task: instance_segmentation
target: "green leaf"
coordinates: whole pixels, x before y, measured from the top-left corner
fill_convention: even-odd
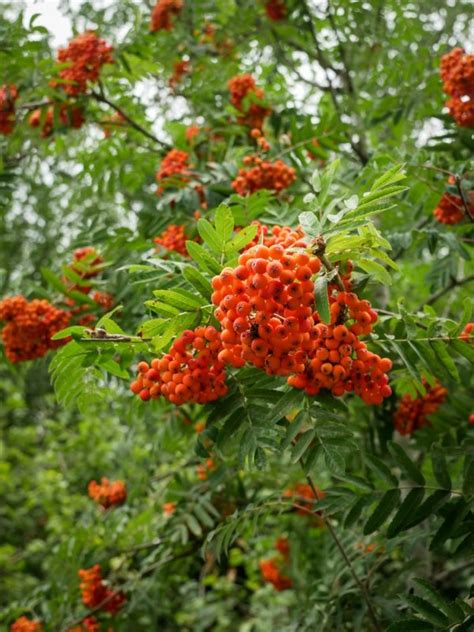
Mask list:
[[[381,188],[386,187],[393,184],[406,178],[406,174],[402,172],[403,165],[396,165],[381,176],[375,180],[371,188],[371,191],[375,191]]]
[[[226,253],[229,254],[240,251],[250,242],[254,239],[257,233],[258,229],[258,225],[251,225],[242,229],[231,241],[226,244],[225,249]]]
[[[210,222],[205,219],[199,219],[197,226],[198,231],[204,243],[212,250],[217,254],[221,253],[223,249],[224,243]]]
[[[184,514],[184,519],[188,527],[190,532],[197,537],[201,537],[202,533],[202,529],[201,526],[193,514],[188,512]]]
[[[309,422],[310,418],[308,413],[305,409],[300,411],[294,420],[288,424],[286,435],[281,445],[281,449],[282,451],[288,448],[288,446],[292,443],[293,439],[297,436],[303,426]]]
[[[345,462],[344,453],[342,449],[342,441],[335,442],[330,440],[323,440],[321,436],[318,436],[323,451],[326,465],[331,472],[335,474],[344,474],[345,470]]]
[[[199,270],[192,266],[185,266],[183,269],[183,275],[188,282],[207,300],[209,301],[212,293],[212,287],[209,281]]]
[[[221,267],[217,260],[213,257],[199,244],[193,241],[188,241],[186,243],[187,250],[192,259],[198,264],[200,268],[209,273],[215,275],[220,273]]]
[[[429,623],[426,622],[419,619],[409,619],[405,618],[407,619],[402,619],[393,623],[388,627],[387,632],[428,632],[434,630],[433,626]]]
[[[432,515],[436,515],[437,510],[446,502],[450,499],[450,495],[449,491],[437,490],[427,497],[423,503],[418,508],[409,522],[402,530],[406,530],[412,528]]]
[[[175,308],[186,311],[194,311],[201,308],[203,305],[202,299],[198,298],[193,294],[184,290],[178,289],[180,290],[156,290],[152,293],[159,299],[161,299]]]
[[[82,336],[87,328],[83,326],[71,326],[64,329],[56,333],[51,339],[54,340],[58,340],[66,338],[75,334],[78,336]]]
[[[384,523],[395,508],[398,505],[400,497],[400,491],[397,489],[391,489],[386,492],[366,523],[363,531],[364,535],[368,535],[375,531]]]
[[[372,502],[374,497],[373,494],[367,494],[358,498],[349,511],[346,516],[344,523],[344,528],[349,528],[355,524],[360,517],[365,507]]]
[[[430,343],[440,361],[449,374],[452,379],[459,383],[460,379],[459,373],[453,360],[449,354],[447,349],[445,343],[439,340],[431,340]]]
[[[447,626],[449,622],[448,618],[439,610],[432,605],[427,601],[415,595],[407,595],[405,598],[408,603],[421,615],[430,623],[436,626]]]
[[[228,443],[237,433],[245,420],[245,411],[242,407],[238,407],[228,418],[219,432],[217,440],[217,444],[219,448],[224,449]]]
[[[388,466],[383,463],[380,459],[371,454],[366,453],[364,456],[365,459],[370,468],[376,473],[391,486],[398,486],[398,482],[397,478],[393,475]]]
[[[431,604],[437,607],[449,617],[452,622],[460,623],[464,618],[463,610],[455,603],[448,603],[442,596],[429,582],[422,578],[413,578],[415,583]]]
[[[418,487],[409,491],[409,492],[402,502],[396,514],[388,527],[387,534],[388,538],[392,538],[405,528],[408,525],[413,514],[418,508],[424,497],[424,487]]]
[[[306,451],[315,437],[317,432],[313,429],[310,429],[300,435],[298,441],[292,450],[292,462],[295,463],[299,461]]]
[[[315,213],[308,211],[300,214],[298,217],[299,222],[305,233],[310,236],[315,236],[321,234],[321,225]]]
[[[470,496],[474,494],[474,457],[471,455],[466,455],[464,462],[463,481],[462,491],[465,496]]]
[[[215,225],[217,233],[222,243],[224,243],[231,237],[234,226],[234,216],[229,206],[222,204],[217,208],[215,216]]]
[[[315,284],[315,295],[316,309],[322,322],[328,324],[331,322],[331,317],[329,305],[328,286],[327,278],[326,274],[320,274],[317,278]]]
[[[451,480],[446,461],[444,454],[437,449],[433,447],[431,454],[431,458],[432,470],[435,478],[438,483],[443,489],[447,490],[451,490],[452,485]]]
[[[392,278],[389,272],[380,264],[375,261],[367,259],[358,259],[357,257],[356,261],[358,266],[373,276],[376,280],[385,285],[390,286],[392,283]]]
[[[425,479],[418,467],[408,456],[403,448],[398,444],[392,441],[387,444],[389,450],[399,467],[406,475],[408,479],[413,481],[420,485],[425,485]]]

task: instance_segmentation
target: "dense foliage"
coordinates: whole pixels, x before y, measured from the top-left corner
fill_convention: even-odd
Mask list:
[[[474,416],[472,369],[474,350],[472,310],[474,218],[474,51],[466,50],[472,30],[469,0],[369,0],[160,0],[155,4],[130,0],[62,3],[75,34],[55,51],[38,15],[28,21],[14,2],[0,14],[0,324],[2,331],[0,481],[0,627],[13,632],[127,630],[292,630],[473,630]]]

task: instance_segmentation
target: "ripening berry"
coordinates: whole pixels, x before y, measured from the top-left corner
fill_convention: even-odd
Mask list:
[[[243,196],[262,189],[272,190],[278,193],[284,189],[288,188],[296,179],[296,173],[294,168],[290,167],[280,160],[274,162],[262,161],[259,158],[250,156],[247,165],[255,165],[249,169],[240,169],[237,176],[232,183],[232,187],[238,194]]]
[[[400,399],[397,410],[394,416],[394,424],[395,428],[400,434],[405,435],[409,434],[421,428],[431,425],[428,416],[437,411],[446,398],[448,393],[447,389],[438,382],[432,387],[428,385],[425,379],[421,380],[426,389],[426,393],[414,399],[408,393]]]
[[[46,138],[52,135],[56,121],[64,128],[80,129],[85,122],[84,112],[82,108],[72,104],[62,103],[54,103],[48,107],[44,116],[41,109],[34,110],[29,117],[28,122],[31,127],[38,127],[42,124],[41,133],[41,137]]]
[[[112,53],[113,48],[91,31],[87,31],[71,40],[66,48],[59,49],[57,58],[58,64],[67,64],[67,66],[59,71],[60,82],[54,81],[50,84],[54,87],[61,87],[68,95],[75,96],[86,93],[89,85],[97,83],[100,77],[100,72],[103,65],[113,63]]]
[[[88,616],[83,619],[79,625],[68,629],[68,632],[99,632],[101,627],[99,621],[93,616]],[[108,632],[112,632],[112,628],[108,628]]]
[[[150,31],[151,33],[163,30],[171,31],[173,28],[173,22],[172,18],[178,16],[182,10],[184,4],[184,0],[158,0],[151,14]]]
[[[474,127],[474,55],[468,55],[462,48],[455,48],[441,58],[440,69],[440,74],[443,81],[443,90],[451,97],[446,104],[450,114],[460,127]]]
[[[131,385],[132,392],[139,395],[142,400],[157,399],[162,396],[174,404],[179,405],[189,402],[193,402],[202,404],[213,401],[226,394],[227,388],[225,381],[226,377],[223,364],[219,357],[222,350],[222,346],[218,332],[211,326],[207,326],[185,331],[175,340],[168,353],[161,358],[152,360],[152,368],[145,362],[140,362],[138,366],[138,374],[136,379]]]
[[[92,567],[87,569],[82,569],[78,571],[79,578],[81,579],[80,588],[82,595],[82,603],[88,608],[93,609],[97,608],[113,615],[117,613],[123,606],[126,600],[125,595],[120,591],[114,591],[105,584],[102,578],[101,566],[97,564]]]
[[[181,82],[183,78],[190,70],[190,64],[189,60],[182,59],[178,61],[173,64],[173,72],[167,84],[173,89]],[[187,138],[187,131],[186,136]]]
[[[13,623],[10,627],[10,632],[42,632],[43,628],[41,623],[37,620],[29,620],[26,616],[22,616]]]
[[[187,256],[186,244],[187,238],[184,225],[170,224],[166,228],[161,234],[154,238],[154,243],[158,246],[163,248],[171,252],[176,252],[183,256]]]
[[[265,6],[265,10],[268,18],[273,21],[281,21],[285,19],[286,15],[286,6],[284,0],[266,0]]]
[[[15,123],[15,102],[18,97],[18,90],[14,84],[8,85],[5,84],[0,87],[0,134],[7,135],[12,133]]]
[[[228,83],[229,90],[231,94],[231,104],[243,114],[236,119],[239,123],[250,127],[254,130],[261,130],[265,119],[270,113],[271,109],[254,100],[263,101],[264,97],[264,92],[261,88],[257,88],[255,80],[250,74],[243,74],[233,77]],[[244,105],[245,97],[251,93],[255,99],[247,106]]]
[[[461,197],[448,193],[444,193],[433,213],[439,223],[451,225],[458,224],[464,217],[464,206]],[[474,205],[472,209],[474,211]]]
[[[460,336],[460,339],[474,344],[474,322],[473,322],[466,324]]]
[[[93,480],[88,484],[88,494],[95,502],[99,504],[105,509],[122,504],[126,501],[127,495],[126,488],[124,482],[119,480],[110,482],[108,478],[103,477],[100,484]]]
[[[54,306],[46,300],[34,300],[29,302],[22,296],[8,297],[0,301],[0,320],[5,322],[2,332],[2,339],[5,346],[5,352],[8,359],[13,363],[36,359],[42,357],[51,349],[55,349],[68,342],[67,338],[55,341],[52,340],[52,336],[69,325],[70,319],[69,313]]]

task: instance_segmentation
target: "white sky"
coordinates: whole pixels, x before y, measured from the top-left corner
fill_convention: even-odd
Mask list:
[[[25,17],[28,22],[34,14],[41,14],[37,19],[36,24],[47,28],[51,36],[51,43],[55,48],[66,43],[72,33],[70,20],[62,15],[58,8],[59,0],[25,0]],[[79,4],[81,2],[73,2],[72,5]]]

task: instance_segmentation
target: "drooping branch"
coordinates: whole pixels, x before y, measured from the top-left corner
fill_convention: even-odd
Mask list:
[[[358,587],[367,606],[368,614],[372,624],[373,628],[376,632],[382,632],[378,622],[374,607],[373,607],[367,585],[362,582],[358,576],[350,559],[340,539],[339,538],[332,522],[328,516],[324,515],[324,522],[331,536],[346,564],[349,571]],[[318,497],[318,493],[314,483],[310,475],[307,473],[306,478],[316,499]]]
[[[315,47],[316,58],[320,65],[324,70],[329,89],[329,93],[336,111],[341,117],[342,110],[337,97],[337,93],[328,70],[331,69],[337,74],[338,71],[329,63],[320,45],[314,25],[313,21],[313,17],[306,1],[307,0],[301,0],[302,7],[308,21],[309,30]],[[362,165],[366,165],[369,159],[365,145],[359,135],[359,141],[355,142],[349,135],[349,142],[354,152],[359,159]],[[348,83],[345,71],[343,78],[348,88],[348,92],[352,97],[354,94],[350,92]],[[353,91],[353,85],[351,81],[351,87]]]
[[[467,284],[474,281],[474,274],[468,276],[461,279],[452,278],[449,284],[443,288],[434,293],[425,301],[418,307],[419,310],[423,308],[424,305],[430,305],[437,301],[440,298],[453,289]]]
[[[153,134],[143,127],[133,119],[120,107],[113,102],[101,91],[100,93],[96,92],[92,92],[91,95],[96,101],[106,104],[123,117],[124,120],[133,128],[157,144],[164,149],[169,149],[169,145],[159,139]]]

